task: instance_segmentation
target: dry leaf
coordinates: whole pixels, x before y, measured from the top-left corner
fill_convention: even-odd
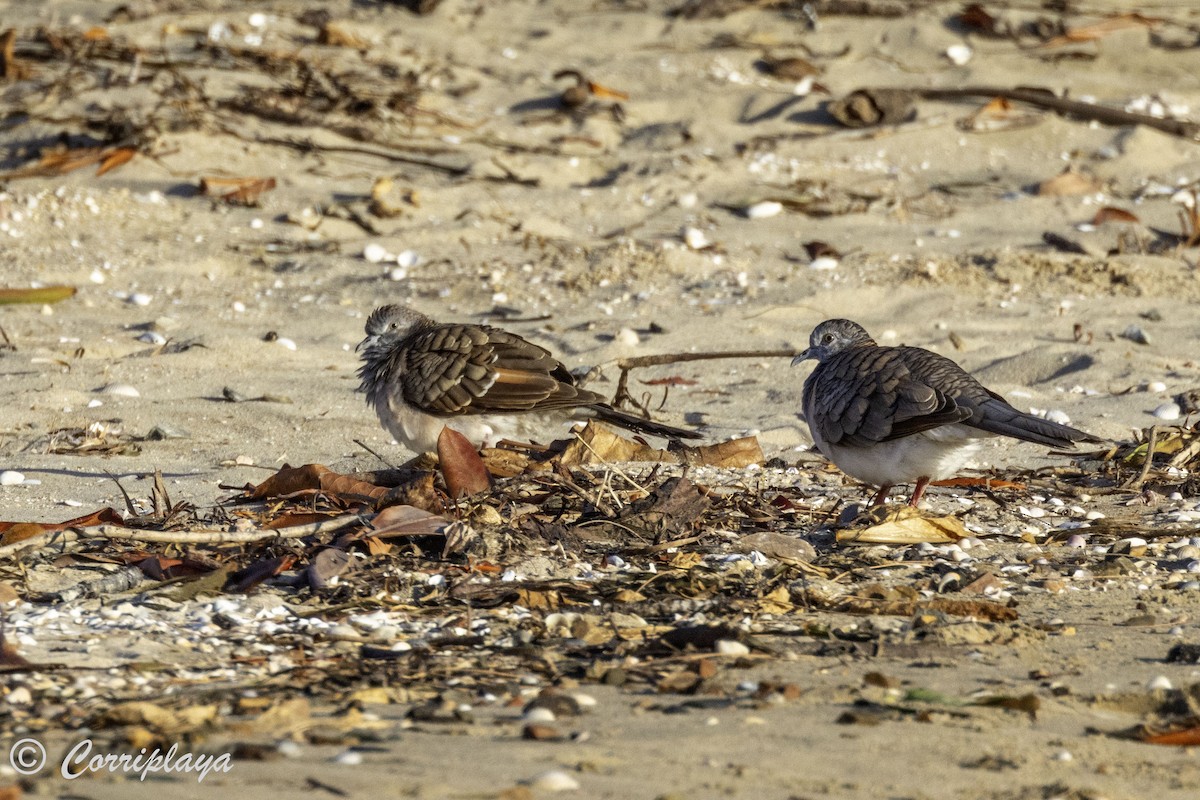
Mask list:
[[[109,506],[89,514],[61,523],[30,523],[0,522],[0,533],[4,533],[0,540],[0,546],[14,543],[44,532],[76,528],[94,527],[105,524],[123,526],[124,522],[120,514]]]
[[[1141,739],[1150,744],[1194,747],[1200,745],[1200,724],[1190,728],[1160,733],[1148,733]]]
[[[132,148],[116,148],[105,153],[95,175],[100,176],[132,160],[137,151]]]
[[[321,491],[351,502],[377,501],[388,495],[389,490],[333,471],[321,464],[310,464],[295,468],[285,464],[277,473],[248,491],[242,498],[249,500],[259,500],[269,498],[287,497],[305,491]]]
[[[742,468],[763,462],[765,458],[756,437],[745,437],[715,444],[695,447],[686,447],[681,450],[685,464],[730,468]]]
[[[287,555],[279,557],[271,558],[258,561],[230,576],[230,582],[227,591],[243,593],[248,591],[269,578],[275,576],[292,567],[296,559],[295,555]]]
[[[1018,491],[1024,491],[1027,487],[1022,483],[991,478],[971,477],[957,477],[933,482],[929,485],[940,487],[963,488],[1002,489],[1012,489]]]
[[[76,295],[76,287],[56,285],[43,287],[24,289],[0,289],[0,305],[24,303],[31,303],[44,304],[58,302]]]
[[[589,421],[557,459],[563,466],[578,466],[599,463],[639,461],[637,462],[674,463],[679,460],[674,454],[653,448],[648,445],[623,438],[602,425]]]
[[[371,522],[371,529],[364,535],[378,539],[396,538],[431,535],[442,535],[448,519],[410,505],[396,505],[387,507],[374,516]]]
[[[1111,17],[1093,24],[1067,30],[1063,35],[1047,40],[1042,46],[1047,48],[1067,44],[1094,41],[1117,31],[1137,27],[1153,27],[1164,21],[1159,18],[1145,17],[1139,13],[1133,12]]]
[[[1106,206],[1098,210],[1090,223],[1098,226],[1109,222],[1128,223],[1140,223],[1139,218],[1131,212],[1116,207]]]
[[[439,465],[451,498],[457,499],[488,490],[492,485],[491,476],[477,450],[465,436],[446,425],[439,435],[437,445]]]
[[[1099,192],[1102,188],[1102,183],[1094,177],[1080,173],[1068,168],[1068,169],[1056,176],[1044,181],[1038,185],[1037,196],[1068,196],[1085,195]]]
[[[199,185],[201,192],[207,196],[219,198],[232,205],[253,206],[257,205],[260,197],[264,193],[276,187],[276,182],[274,178],[218,178],[206,177],[201,179]]]
[[[918,510],[904,506],[894,511],[886,511],[886,520],[862,529],[848,529],[837,531],[836,540],[841,543],[913,544],[922,542],[935,543],[952,543],[971,535],[957,518],[950,516],[931,518],[923,517]]]

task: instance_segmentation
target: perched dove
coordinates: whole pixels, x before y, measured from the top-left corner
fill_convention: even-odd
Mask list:
[[[819,363],[803,384],[803,409],[816,447],[846,474],[879,488],[872,505],[882,504],[893,484],[916,484],[909,505],[916,506],[929,482],[949,478],[979,449],[981,439],[996,434],[1057,448],[1073,449],[1075,443],[1103,441],[1083,431],[1022,412],[988,389],[948,358],[918,347],[880,347],[860,325],[846,319],[832,319],[821,323],[811,332],[808,349],[793,359],[793,366],[811,358]]]
[[[571,419],[594,417],[637,432],[674,439],[698,439],[700,434],[644,419],[609,407],[601,395],[578,387],[568,369],[549,352],[515,334],[490,326],[437,322],[416,311],[397,305],[386,305],[376,309],[365,323],[366,338],[358,345],[363,364],[358,373],[368,404],[374,407],[384,428],[408,448],[416,452],[435,451],[440,431],[447,425],[473,442],[490,445],[502,439],[527,441],[536,436],[555,435]]]

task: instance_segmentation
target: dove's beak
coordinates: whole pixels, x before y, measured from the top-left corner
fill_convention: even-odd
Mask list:
[[[361,341],[355,348],[355,352],[359,353],[373,346],[378,340],[378,336],[368,336]]]
[[[791,362],[791,366],[796,366],[805,361],[815,358],[815,355],[811,353],[811,348],[808,348],[793,358]]]

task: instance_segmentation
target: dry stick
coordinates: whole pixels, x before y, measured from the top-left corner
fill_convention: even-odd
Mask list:
[[[1143,125],[1186,138],[1200,141],[1200,123],[1155,117],[1147,114],[1126,111],[1122,109],[1058,97],[1050,93],[1033,89],[979,86],[950,89],[934,89],[916,90],[916,94],[927,99],[945,99],[963,97],[1002,97],[1108,125]]]
[[[1155,447],[1159,432],[1159,426],[1156,425],[1151,427],[1147,447],[1147,452],[1143,462],[1141,471],[1137,478],[1127,482],[1122,488],[1140,490],[1148,475],[1152,465],[1155,452]]]
[[[362,517],[356,513],[313,523],[271,530],[231,531],[154,531],[125,528],[113,525],[106,525],[78,529],[81,536],[96,536],[116,540],[127,540],[152,543],[198,544],[244,544],[273,539],[292,539],[338,531],[361,521]]]
[[[621,402],[628,400],[636,406],[636,402],[628,392],[628,372],[634,368],[703,360],[730,358],[774,358],[793,357],[798,354],[793,350],[745,350],[739,351],[659,354],[620,359],[616,363],[621,372],[612,404],[618,407]]]

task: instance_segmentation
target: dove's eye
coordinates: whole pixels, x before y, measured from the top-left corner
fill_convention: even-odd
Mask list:
[[[832,334],[826,333],[821,340],[823,344],[831,344],[834,338]]]

